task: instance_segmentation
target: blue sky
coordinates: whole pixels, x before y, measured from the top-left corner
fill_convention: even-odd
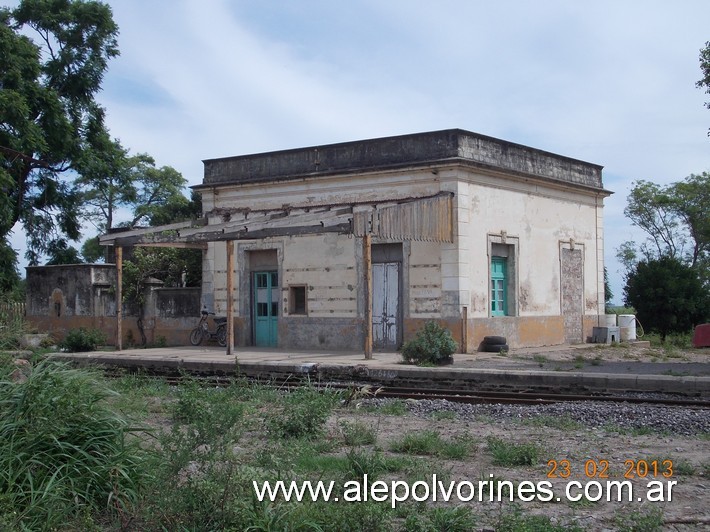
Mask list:
[[[120,29],[120,57],[112,61],[100,96],[112,134],[134,152],[148,152],[161,165],[175,166],[193,185],[202,181],[202,159],[449,128],[462,128],[605,166],[604,185],[615,193],[605,204],[606,259],[616,300],[621,301],[622,281],[614,256],[620,242],[642,237],[622,215],[631,182],[640,178],[666,184],[710,169],[710,112],[702,104],[710,97],[694,86],[700,76],[698,51],[710,37],[710,1],[573,1],[353,0],[338,2],[322,0],[235,1],[221,0],[109,0]],[[17,230],[12,244],[24,253],[24,237]]]

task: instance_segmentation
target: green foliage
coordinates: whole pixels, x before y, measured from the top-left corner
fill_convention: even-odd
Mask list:
[[[535,443],[520,443],[508,442],[499,438],[493,437],[487,439],[488,448],[492,455],[494,464],[504,466],[531,466],[537,464],[541,450]]]
[[[370,479],[377,479],[384,473],[400,472],[406,467],[407,463],[401,457],[396,457],[386,456],[379,452],[370,453],[362,451],[350,450],[346,456],[350,473],[353,478],[362,478],[366,473]]]
[[[320,392],[312,386],[302,386],[288,393],[281,401],[279,409],[267,419],[267,426],[270,434],[278,438],[311,438],[321,434],[332,409],[335,405],[335,395],[329,391]]]
[[[199,192],[192,189],[189,200],[181,194],[175,194],[166,199],[165,203],[155,205],[148,214],[149,225],[153,226],[169,224],[174,222],[183,221],[200,218],[202,217],[202,198]]]
[[[704,172],[698,175],[692,174],[682,181],[663,186],[643,180],[635,182],[627,200],[627,205],[624,212],[631,221],[648,235],[648,241],[641,246],[641,254],[646,260],[671,257],[707,272],[710,255],[710,219],[707,215],[707,206],[710,202],[710,172]],[[632,270],[639,257],[634,243],[626,242],[619,249],[617,256],[628,271]],[[704,279],[708,281],[706,272]]]
[[[390,446],[390,449],[395,452],[418,455],[433,455],[448,459],[461,459],[469,455],[472,447],[471,442],[463,437],[446,440],[442,439],[439,433],[435,431],[426,430],[421,432],[411,432],[404,434],[402,438],[393,442]]]
[[[608,309],[613,298],[613,292],[609,280],[608,271],[606,267],[604,267],[604,283],[605,305],[607,309]]]
[[[159,444],[148,466],[153,473],[154,480],[144,491],[140,516],[143,521],[142,529],[199,530],[223,529],[226,523],[240,522],[245,508],[244,502],[251,499],[251,479],[258,479],[253,471],[240,466],[236,458],[235,449],[244,430],[244,390],[239,382],[235,382],[226,387],[215,388],[196,379],[183,378],[181,384],[173,389],[174,401],[168,404],[168,411],[171,415],[171,427],[158,434]]]
[[[502,515],[495,529],[498,532],[581,532],[586,529],[578,525],[571,523],[554,523],[550,517],[542,515],[533,515],[525,514],[516,506],[510,511]]]
[[[615,517],[616,530],[620,532],[655,532],[664,530],[663,513],[660,508],[651,508],[651,509],[624,511],[618,513]]]
[[[164,281],[166,286],[181,286],[183,271],[187,272],[186,286],[194,286],[200,282],[201,276],[201,254],[200,250],[168,248],[135,248],[132,252],[131,256],[124,261],[123,280],[123,290],[124,302],[141,306],[144,302],[144,283],[149,278],[154,277]]]
[[[423,514],[417,513],[412,513],[408,515],[405,521],[405,529],[409,532],[438,532],[442,531],[451,532],[467,532],[477,529],[477,522],[475,516],[470,509],[462,506],[455,507],[436,507]]]
[[[99,244],[98,236],[95,237],[87,238],[82,245],[81,250],[81,254],[82,258],[85,263],[92,264],[105,261],[105,247]]]
[[[74,247],[70,246],[65,238],[58,238],[50,243],[45,251],[48,257],[46,264],[47,265],[79,264],[83,262],[78,252]]]
[[[3,60],[0,64],[0,85],[2,89],[0,100],[0,146],[7,148],[0,153],[0,188],[7,193],[0,194],[0,238],[5,239],[15,222],[21,221],[27,233],[30,264],[37,264],[40,255],[62,235],[71,240],[78,238],[80,227],[77,192],[64,177],[66,172],[79,169],[78,162],[84,152],[92,149],[99,134],[104,131],[104,111],[95,99],[110,59],[118,54],[116,39],[118,29],[112,18],[110,6],[94,1],[66,1],[22,0],[16,10],[0,9],[0,44]]]
[[[696,324],[704,322],[710,315],[710,288],[701,281],[696,270],[671,257],[663,257],[659,259],[639,262],[634,270],[628,276],[624,291],[626,304],[634,307],[637,312],[637,317],[646,330],[656,330],[661,336],[662,342],[670,332],[687,332]]]
[[[23,316],[13,310],[9,304],[0,308],[0,351],[7,350],[14,350],[19,348],[21,339],[24,334],[28,332]]]
[[[437,323],[433,321],[429,321],[417,333],[415,338],[405,343],[402,347],[402,357],[406,363],[422,365],[423,364],[432,364],[436,365],[451,362],[458,347],[457,343],[453,339],[449,330],[442,327]]]
[[[699,60],[702,74],[702,78],[696,82],[696,88],[704,88],[706,94],[710,94],[710,41],[708,41],[703,48],[700,49]],[[705,102],[705,106],[710,110],[710,101]],[[710,129],[708,134],[710,137]]]
[[[643,339],[649,341],[652,347],[662,347],[667,351],[675,349],[692,349],[692,332],[688,331],[689,332],[677,333],[669,333],[663,341],[657,332],[653,332],[644,335]]]
[[[68,352],[84,352],[96,350],[99,345],[103,345],[106,340],[105,336],[102,331],[95,329],[88,329],[81,327],[81,328],[71,330],[59,345],[59,347]]]
[[[407,407],[405,402],[400,399],[385,399],[377,404],[364,404],[361,409],[366,412],[376,412],[384,415],[401,416],[405,415],[407,412]]]
[[[133,431],[123,419],[107,408],[105,400],[110,393],[91,373],[44,361],[33,368],[25,382],[10,382],[6,377],[0,380],[0,515],[4,517],[6,528],[36,530],[65,529],[68,520],[89,519],[92,514],[127,511],[136,500],[141,487],[147,480],[145,465],[146,455],[135,438],[127,437]]]
[[[132,209],[133,217],[126,225],[131,228],[159,212],[166,219],[165,224],[182,217],[181,209],[190,204],[181,191],[187,182],[178,171],[168,166],[156,168],[154,159],[146,153],[130,156],[127,149],[123,148],[117,140],[111,140],[105,131],[97,140],[97,149],[86,151],[80,162],[81,174],[76,182],[81,191],[81,201],[85,208],[84,218],[91,221],[102,232],[114,228],[114,215],[119,208],[126,207]]]
[[[0,238],[0,297],[6,300],[11,300],[10,295],[18,289],[20,282],[20,276],[17,267],[17,253],[11,246],[6,238]]]
[[[345,444],[351,446],[369,445],[376,443],[376,434],[374,428],[361,422],[355,421],[357,422],[342,422],[339,424],[343,439]]]
[[[395,528],[392,519],[392,513],[388,505],[371,501],[354,503],[344,502],[326,502],[320,501],[315,503],[300,504],[289,511],[287,517],[277,525],[270,528],[264,527],[244,528],[248,530],[307,530],[335,532],[358,532],[362,531],[375,532],[389,532]]]

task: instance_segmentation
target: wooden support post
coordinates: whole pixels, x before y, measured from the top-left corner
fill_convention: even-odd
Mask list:
[[[462,309],[462,328],[461,353],[463,354],[467,353],[468,341],[468,315],[467,308],[465,305]]]
[[[367,234],[363,236],[363,252],[364,274],[365,301],[364,338],[364,349],[365,359],[369,360],[372,359],[373,344],[372,321],[372,271],[371,248],[371,235]]]
[[[116,257],[117,282],[116,293],[116,349],[120,351],[122,348],[122,265],[123,248],[119,246],[115,249]]]
[[[226,240],[227,269],[226,303],[227,331],[227,355],[230,356],[234,354],[234,326],[233,303],[234,273],[235,262],[234,261],[234,240]]]

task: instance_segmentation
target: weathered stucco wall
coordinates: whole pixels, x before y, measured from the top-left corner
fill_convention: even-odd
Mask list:
[[[504,170],[508,175],[533,176],[548,180],[602,189],[601,173],[602,167],[530,147],[460,129],[438,131],[301,148],[265,153],[205,160],[204,184],[211,185],[239,182],[246,183],[298,180],[305,176],[324,176],[340,174],[360,174],[384,168],[413,167],[427,166],[433,162],[446,161],[486,169]]]
[[[116,269],[114,264],[104,264],[88,265],[72,265],[27,267],[27,321],[37,330],[50,333],[58,340],[63,339],[69,331],[82,327],[102,330],[109,344],[115,343],[116,329]],[[189,331],[195,327],[199,318],[200,288],[164,288],[153,285],[146,287],[144,329],[148,344],[163,343],[170,345],[188,345]],[[141,337],[136,324],[137,319],[126,305],[124,305],[123,335],[124,345],[128,346],[140,344]]]
[[[46,316],[61,317],[84,316],[102,316],[115,315],[115,294],[116,273],[114,265],[88,264],[70,265],[31,267],[26,268],[27,275],[26,306],[28,316]]]
[[[470,251],[467,262],[471,289],[470,313],[472,317],[488,317],[490,308],[489,295],[490,236],[503,237],[509,245],[515,242],[519,254],[516,258],[517,270],[516,275],[517,287],[515,316],[555,315],[561,313],[560,244],[572,241],[577,248],[583,250],[584,274],[579,281],[584,287],[585,301],[584,312],[596,314],[599,310],[598,300],[597,249],[597,206],[592,199],[579,195],[542,193],[545,191],[517,191],[471,183],[469,187],[470,206],[469,221],[476,229],[469,231],[467,238]]]
[[[447,324],[459,341],[466,325],[469,351],[475,351],[485,335],[505,335],[512,347],[561,344],[566,340],[583,341],[599,313],[603,313],[603,198],[609,194],[602,187],[601,167],[527,147],[460,130],[445,131],[205,161],[205,181],[201,187],[204,211],[212,223],[238,219],[250,210],[341,204],[425,196],[448,190],[454,194],[454,243],[405,242],[401,300],[403,339],[407,341],[426,320],[435,319]],[[275,249],[282,290],[278,345],[300,348],[362,347],[364,299],[361,240],[340,235],[275,238],[238,243],[234,310],[238,318],[237,344],[249,346],[251,339],[249,250]],[[210,243],[204,261],[203,301],[220,314],[226,310],[226,256],[224,243]],[[493,246],[509,246],[514,274],[509,279],[509,317],[491,317],[490,266]],[[308,316],[289,316],[288,285],[308,285]],[[562,265],[563,249],[571,249],[580,259],[573,268]],[[461,322],[464,306],[468,314],[468,324]]]

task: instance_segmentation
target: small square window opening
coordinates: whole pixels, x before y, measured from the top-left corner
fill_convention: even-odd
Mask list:
[[[297,285],[295,286],[289,286],[289,315],[307,315],[307,286],[303,285]]]

